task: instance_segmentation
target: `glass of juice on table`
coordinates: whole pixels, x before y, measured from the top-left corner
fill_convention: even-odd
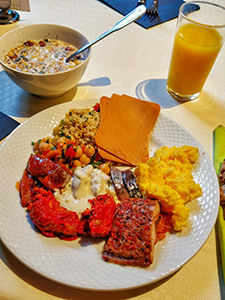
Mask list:
[[[198,98],[208,76],[219,53],[224,41],[225,35],[225,7],[213,3],[200,1],[191,1],[185,3],[180,7],[171,59],[168,76],[167,85],[167,90],[171,96],[178,100],[183,101],[193,100]]]

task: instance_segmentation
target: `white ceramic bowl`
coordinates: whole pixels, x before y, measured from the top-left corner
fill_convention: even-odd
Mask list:
[[[83,53],[85,60],[80,64],[68,70],[54,74],[32,74],[25,72],[15,70],[5,64],[3,60],[5,55],[9,52],[10,49],[14,48],[23,42],[29,40],[51,39],[55,39],[67,42],[79,49],[87,43],[89,42],[86,37],[77,31],[71,28],[59,25],[49,24],[33,24],[19,27],[4,34],[0,39],[0,61],[1,65],[11,79],[19,86],[28,92],[43,97],[56,97],[66,92],[77,85],[81,78],[88,64],[90,57],[90,49],[85,50]]]

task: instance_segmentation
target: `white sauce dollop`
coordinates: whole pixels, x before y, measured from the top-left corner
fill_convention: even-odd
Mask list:
[[[54,193],[55,197],[62,203],[60,204],[70,210],[75,210],[79,214],[83,212],[86,208],[90,208],[91,206],[88,200],[94,198],[98,195],[107,193],[112,196],[116,199],[116,193],[111,183],[110,177],[103,172],[99,169],[95,169],[92,165],[88,165],[84,167],[77,167],[74,172],[73,178],[71,180],[61,192],[58,190]]]

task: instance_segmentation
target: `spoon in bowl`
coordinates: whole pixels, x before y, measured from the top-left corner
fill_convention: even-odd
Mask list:
[[[91,46],[104,38],[110,34],[121,29],[140,18],[146,11],[146,6],[144,5],[140,5],[133,10],[120,21],[114,25],[111,29],[108,30],[98,37],[81,48],[66,59],[66,62],[68,62],[74,57],[82,52]]]

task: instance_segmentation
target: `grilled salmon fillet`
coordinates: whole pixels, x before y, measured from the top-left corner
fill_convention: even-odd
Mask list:
[[[130,199],[122,201],[117,207],[112,227],[111,233],[104,248],[103,259],[107,261],[124,265],[143,266],[149,266],[153,261],[156,238],[157,224],[159,219],[160,207],[159,203],[157,199],[135,198],[130,198]]]

